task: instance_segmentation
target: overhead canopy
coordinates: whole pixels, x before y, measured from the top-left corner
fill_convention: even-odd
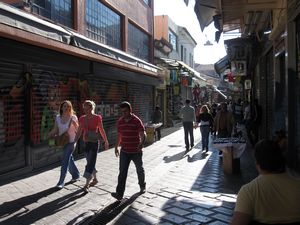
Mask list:
[[[192,68],[183,62],[178,60],[171,59],[165,58],[160,58],[163,62],[167,64],[168,66],[176,68],[180,68],[187,71],[191,76],[196,78],[197,79],[205,81],[207,80],[201,76],[199,72],[196,71]]]
[[[194,5],[194,10],[197,16],[200,25],[202,32],[206,26],[207,27],[213,20],[213,15],[214,17],[217,13],[217,5],[218,0],[196,0],[195,7]]]

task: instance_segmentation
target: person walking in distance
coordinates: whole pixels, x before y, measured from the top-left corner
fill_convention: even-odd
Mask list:
[[[145,179],[145,175],[142,158],[143,154],[142,150],[146,137],[145,128],[141,120],[136,115],[132,113],[132,108],[129,102],[124,101],[120,105],[120,110],[122,114],[117,123],[117,138],[115,148],[115,153],[116,157],[120,157],[119,162],[119,168],[118,183],[116,188],[116,192],[111,193],[112,197],[116,198],[118,200],[122,200],[125,190],[127,175],[129,166],[131,161],[133,161],[135,165],[137,173],[138,179],[138,183],[140,187],[140,192],[141,194],[145,193],[146,187]],[[121,148],[119,151],[119,145]]]
[[[79,126],[78,131],[75,138],[75,141],[79,141],[78,140],[83,133],[83,137],[85,153],[87,163],[85,167],[85,170],[83,175],[86,179],[86,183],[83,189],[85,193],[89,192],[89,188],[97,184],[98,180],[96,175],[97,171],[95,167],[96,163],[97,155],[100,146],[99,139],[95,138],[91,138],[91,134],[93,133],[101,136],[105,142],[104,147],[105,150],[109,148],[109,144],[103,126],[102,120],[102,116],[98,115],[94,112],[96,105],[92,100],[86,100],[83,104],[83,109],[85,114],[79,118]]]
[[[160,106],[156,106],[155,109],[155,110],[152,117],[152,123],[157,124],[162,122],[162,112],[159,107]],[[160,140],[161,138],[161,127],[159,127],[155,129],[156,134],[157,138],[157,140]]]
[[[203,105],[200,110],[200,113],[198,119],[197,117],[197,122],[200,126],[200,130],[202,139],[202,151],[208,152],[209,138],[209,134],[211,129],[213,125],[213,119],[212,115],[211,115],[208,107],[206,106],[208,105]]]
[[[74,140],[78,127],[78,120],[73,109],[72,103],[66,99],[60,104],[59,109],[59,115],[56,116],[55,123],[53,129],[49,132],[48,137],[49,139],[55,135],[63,135],[66,131],[69,137],[69,142],[63,146],[63,154],[61,166],[61,171],[59,180],[56,186],[58,189],[62,189],[64,186],[64,181],[68,170],[72,176],[72,182],[78,181],[80,174],[74,162],[74,159],[72,154],[75,148],[76,144]]]
[[[196,120],[195,115],[195,108],[190,105],[191,101],[188,99],[186,99],[185,104],[186,105],[182,108],[180,113],[181,113],[184,130],[184,131],[185,144],[186,152],[190,150],[190,146],[191,148],[195,145],[194,144],[193,125]],[[190,141],[189,139],[190,136]]]

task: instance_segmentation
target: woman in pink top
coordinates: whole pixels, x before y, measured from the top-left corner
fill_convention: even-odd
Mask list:
[[[69,138],[69,142],[63,148],[63,155],[61,167],[61,173],[60,178],[56,187],[61,190],[64,186],[64,182],[68,169],[72,176],[72,181],[76,181],[80,178],[80,174],[74,162],[74,159],[72,154],[75,148],[75,144],[74,139],[77,131],[78,125],[78,120],[74,112],[73,107],[71,102],[66,100],[61,103],[59,107],[59,115],[56,117],[54,126],[48,135],[48,139],[56,135],[61,135],[67,131]]]
[[[87,162],[83,176],[86,178],[86,183],[84,187],[84,192],[89,192],[89,187],[97,184],[98,182],[96,175],[97,171],[95,167],[96,163],[97,155],[100,145],[98,140],[94,141],[89,140],[87,135],[89,131],[95,132],[100,134],[103,139],[105,143],[104,148],[105,150],[109,148],[109,144],[103,127],[101,114],[100,116],[94,113],[95,108],[96,104],[90,100],[86,100],[83,104],[83,109],[85,114],[79,118],[79,126],[78,131],[75,138],[75,141],[79,141],[78,140],[83,133],[83,140],[85,144],[85,153]]]

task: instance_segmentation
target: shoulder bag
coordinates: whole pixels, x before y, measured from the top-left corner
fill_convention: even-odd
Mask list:
[[[70,127],[72,118],[70,118],[70,122],[69,123],[68,128],[63,134],[55,136],[55,145],[59,147],[62,147],[69,143],[69,136],[68,131]]]
[[[98,142],[101,138],[100,132],[98,132],[99,130],[98,126],[96,131],[89,130],[88,125],[88,120],[86,116],[85,120],[86,126],[86,131],[85,138],[86,142]]]

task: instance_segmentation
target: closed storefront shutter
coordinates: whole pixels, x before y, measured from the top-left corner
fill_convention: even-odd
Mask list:
[[[126,82],[122,81],[99,78],[95,75],[87,78],[88,79],[90,95],[91,99],[96,102],[96,108],[95,112],[103,116],[103,125],[108,139],[110,144],[114,144],[116,139],[117,131],[116,127],[116,123],[120,116],[118,108],[120,102],[125,101],[127,96],[126,91]]]
[[[32,71],[33,78],[32,89],[32,115],[31,138],[31,144],[35,145],[43,143],[49,143],[46,137],[47,135],[54,125],[55,117],[58,113],[60,103],[64,100],[69,100],[72,102],[75,112],[80,113],[78,98],[79,90],[79,84],[78,79],[75,74],[66,73],[52,70],[48,69],[37,69],[33,68]]]
[[[128,83],[128,93],[129,101],[132,105],[133,112],[141,119],[143,123],[146,123],[152,120],[151,115],[152,117],[153,109],[153,86],[141,84],[130,83],[129,85]]]
[[[26,77],[23,71],[23,65],[0,61],[0,174],[2,174],[25,166],[26,162],[25,145],[25,110],[24,108],[26,83],[27,83]]]
[[[32,156],[33,160],[33,168],[38,168],[60,161],[62,154],[60,147],[56,147],[54,144],[54,139],[47,139],[48,134],[54,126],[55,118],[58,113],[60,103],[65,100],[70,100],[72,103],[76,114],[80,113],[79,108],[78,96],[79,92],[79,82],[75,73],[66,73],[50,68],[32,68],[32,82],[31,105],[31,111],[30,136],[31,148],[33,152]]]

